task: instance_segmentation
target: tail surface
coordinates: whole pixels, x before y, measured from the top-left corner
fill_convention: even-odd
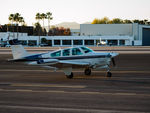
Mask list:
[[[13,58],[14,59],[19,59],[30,55],[24,48],[22,45],[11,45],[12,52]]]

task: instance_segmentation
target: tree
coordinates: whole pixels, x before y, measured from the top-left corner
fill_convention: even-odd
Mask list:
[[[39,21],[38,22],[39,24],[41,19],[43,22],[43,32],[45,32],[44,21],[46,19],[48,19],[48,33],[50,29],[50,20],[52,20],[53,19],[52,14],[53,13],[47,12],[46,14],[44,13],[39,14],[41,13],[37,13],[35,19]]]
[[[11,21],[13,25],[13,22],[15,22],[17,27],[17,39],[18,37],[18,27],[19,23],[20,23],[24,22],[25,24],[24,18],[22,17],[21,16],[19,13],[14,13],[16,14],[10,14],[8,18],[10,22]],[[13,29],[13,31],[14,31],[14,30]]]
[[[41,14],[39,13],[37,13],[35,19],[39,21],[37,22],[40,23],[41,18]]]
[[[42,44],[46,44],[47,43],[47,39],[46,38],[42,38],[41,41]]]
[[[144,19],[144,24],[148,24],[148,20],[146,19]]]
[[[39,37],[39,46],[40,44],[40,33],[41,35],[40,31],[41,33],[41,28],[40,21],[42,18],[41,19],[41,14],[39,13],[37,13],[35,17],[35,19],[39,22],[35,23],[34,34],[34,35],[38,35]]]
[[[14,21],[14,14],[10,14],[8,18],[9,22],[10,20],[12,25]]]
[[[127,19],[123,21],[124,23],[125,24],[129,24],[133,22],[131,20],[127,20]]]
[[[65,28],[64,35],[68,36],[71,35],[71,32],[69,28],[67,28],[66,30]]]
[[[41,16],[42,21],[43,19],[43,30],[44,28],[44,21],[46,18],[46,14],[42,13]]]
[[[92,22],[91,24],[99,24],[99,19],[95,18]]]
[[[108,17],[103,17],[105,18],[99,19],[95,18],[92,23],[93,24],[108,24],[110,20],[109,19]]]
[[[38,22],[34,24],[34,30],[33,34],[36,36],[38,36],[42,35],[42,28],[39,22]]]
[[[108,24],[110,20],[109,19],[108,17],[105,17],[99,20],[100,25],[101,24]]]
[[[123,22],[123,20],[119,18],[115,18],[112,20],[112,24],[122,24]]]
[[[17,39],[18,37],[18,30],[19,20],[21,19],[21,15],[19,13],[15,13],[14,16],[14,22],[16,22],[17,30]]]
[[[11,26],[13,26],[14,18],[14,14],[10,14],[8,18],[8,19],[11,23]],[[14,33],[14,29],[13,27],[13,31]]]
[[[50,20],[52,20],[53,19],[52,14],[53,13],[47,12],[46,15],[47,15],[46,19],[48,19],[48,33],[50,29]]]
[[[55,27],[51,28],[51,30],[49,31],[49,35],[56,36],[70,36],[71,34],[71,32],[69,28],[59,27]]]
[[[20,17],[19,20],[19,24],[20,22],[22,26],[25,26],[25,22],[23,17]]]

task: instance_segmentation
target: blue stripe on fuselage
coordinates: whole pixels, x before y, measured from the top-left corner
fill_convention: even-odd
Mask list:
[[[29,60],[38,61],[36,60],[47,59],[52,59],[65,60],[69,60],[82,59],[86,59],[99,58],[111,58],[111,55],[110,54],[104,55],[91,55],[83,56],[85,55],[81,56],[83,55],[77,56],[67,56],[53,57],[42,58],[42,55],[44,54],[48,54],[46,53],[42,53],[42,54],[38,54],[30,56],[25,57],[24,59]]]
[[[25,57],[23,58],[28,60],[37,59],[41,59],[43,54],[46,54],[44,53],[40,54],[38,54]]]

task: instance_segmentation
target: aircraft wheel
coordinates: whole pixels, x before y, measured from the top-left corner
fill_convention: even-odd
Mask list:
[[[107,72],[107,77],[111,77],[112,75],[112,73],[111,72]]]
[[[84,73],[86,74],[84,75],[91,75],[91,69],[85,69]]]
[[[70,75],[66,75],[67,78],[72,79],[73,78],[73,74],[72,71]]]

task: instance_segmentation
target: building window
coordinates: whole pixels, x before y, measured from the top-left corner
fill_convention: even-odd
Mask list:
[[[119,40],[119,45],[125,45],[125,40]]]
[[[29,40],[28,43],[29,46],[33,46],[37,45],[37,41],[35,40]]]
[[[109,40],[107,41],[108,43],[107,44],[111,46],[112,45],[118,45],[118,40]]]
[[[19,40],[20,44],[25,45],[27,45],[27,41],[25,40]]]
[[[54,45],[60,45],[60,40],[54,40]]]
[[[65,45],[71,45],[71,40],[62,40],[62,44]]]
[[[52,40],[47,40],[47,44],[48,46],[52,46]]]
[[[94,45],[94,40],[85,40],[85,45]]]
[[[104,42],[106,42],[106,40],[96,40],[96,45],[103,45]]]
[[[73,40],[73,45],[83,45],[83,40]]]
[[[63,56],[69,56],[70,54],[70,49],[65,49],[67,50],[63,50]]]

